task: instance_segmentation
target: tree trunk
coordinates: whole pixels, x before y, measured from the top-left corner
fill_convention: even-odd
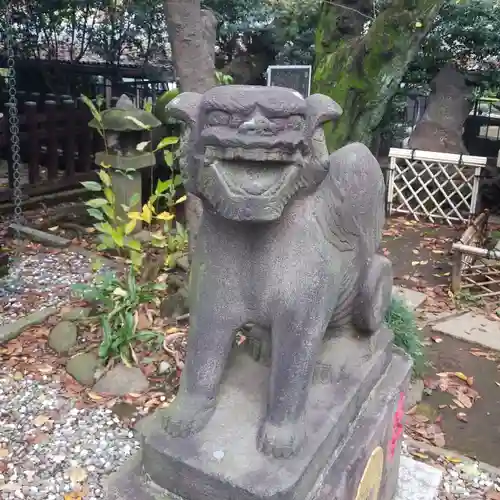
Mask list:
[[[361,34],[359,19],[367,20],[367,9],[356,9],[336,3],[325,1],[322,6],[320,21],[316,33],[316,61],[313,82],[314,91],[328,95],[343,107],[344,113],[338,122],[324,128],[330,152],[350,142],[360,141],[370,147],[376,130],[382,120],[388,104],[397,90],[409,64],[415,56],[422,40],[431,28],[444,0],[392,0],[390,4],[372,20],[369,28],[365,35]],[[354,16],[358,18],[356,32],[348,27],[348,20]]]
[[[217,21],[213,12],[207,9],[201,9],[200,0],[164,0],[164,7],[166,18],[168,35],[172,53],[172,57],[176,75],[179,81],[181,91],[186,91],[203,93],[215,85],[215,74],[214,57]],[[186,206],[186,219],[189,232],[189,252],[191,256],[194,248],[202,210],[201,200],[192,195],[188,195]]]

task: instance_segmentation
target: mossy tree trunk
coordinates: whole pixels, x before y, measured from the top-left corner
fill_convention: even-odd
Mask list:
[[[201,9],[200,0],[164,0],[164,8],[167,24],[167,28],[176,75],[179,81],[181,91],[203,93],[215,85],[215,49],[217,18],[210,9]],[[200,200],[192,194],[188,194],[185,213],[189,234],[189,254],[192,256],[203,208]]]
[[[362,26],[372,15],[366,4],[353,8],[353,3],[336,3],[324,0],[316,35],[316,57],[312,91],[327,94],[343,107],[344,113],[337,123],[326,128],[327,143],[331,151],[351,142],[359,141],[370,147],[374,138],[374,134],[384,115],[388,104],[397,90],[409,64],[416,55],[422,40],[431,28],[444,0],[393,0],[372,20],[366,33],[362,34]]]

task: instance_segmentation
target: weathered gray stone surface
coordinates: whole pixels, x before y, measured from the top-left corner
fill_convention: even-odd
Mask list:
[[[415,460],[408,457],[402,456],[400,462],[400,467],[397,493],[394,500],[434,500],[438,498],[438,493],[443,474],[441,470],[432,466]]]
[[[31,227],[13,223],[9,227],[9,231],[12,233],[18,233],[28,238],[32,241],[44,244],[49,246],[54,247],[62,248],[67,247],[71,244],[71,240],[67,239],[51,233],[43,231],[38,230]]]
[[[49,308],[43,309],[30,314],[18,320],[0,326],[0,345],[9,341],[17,337],[27,328],[41,323],[49,317],[57,312],[57,307],[51,307]]]
[[[393,289],[393,296],[397,297],[405,301],[410,308],[414,310],[421,306],[426,300],[426,296],[424,293],[403,287],[398,287],[394,286]]]
[[[493,349],[500,350],[500,322],[491,320],[482,315],[470,312],[463,315],[453,317],[445,321],[433,325],[433,331],[461,339]]]
[[[48,337],[48,343],[51,348],[58,353],[63,354],[67,353],[72,347],[76,345],[77,341],[78,330],[76,325],[69,321],[62,321],[53,327]]]
[[[83,319],[88,318],[92,311],[92,307],[75,307],[70,310],[66,312],[62,315],[62,319],[66,321],[75,321]]]
[[[409,409],[421,402],[423,396],[424,386],[424,382],[420,379],[416,379],[411,382],[405,403],[405,410]]]
[[[291,459],[285,460],[260,454],[255,446],[255,435],[261,419],[261,408],[265,404],[268,370],[242,353],[235,353],[220,392],[220,401],[211,420],[201,432],[186,438],[168,438],[162,428],[163,413],[158,412],[137,427],[145,435],[142,457],[111,477],[107,495],[108,500],[146,500],[169,497],[165,488],[184,499],[195,500],[207,498],[253,500],[261,499],[292,500],[335,498],[349,500],[355,498],[359,482],[369,457],[375,448],[381,446],[384,456],[380,500],[392,500],[396,487],[399,462],[399,445],[394,448],[395,455],[391,456],[391,442],[393,435],[395,413],[410,378],[411,364],[407,358],[391,352],[391,333],[385,330],[373,337],[370,348],[360,340],[341,338],[329,341],[319,366],[332,366],[332,372],[316,378],[311,388],[308,401],[307,428],[310,432],[303,449]],[[140,474],[142,466],[147,476]]]
[[[140,393],[148,389],[149,383],[147,379],[140,369],[136,367],[127,367],[121,364],[119,364],[104,375],[94,386],[94,391],[98,393],[104,393],[118,396],[122,396],[131,393]]]
[[[390,301],[392,292],[392,266],[386,258],[376,254],[381,238],[385,215],[384,202],[385,185],[379,164],[363,144],[351,144],[328,156],[322,126],[340,116],[341,108],[328,97],[316,94],[305,99],[290,89],[274,87],[228,86],[215,87],[204,94],[184,93],[172,100],[168,107],[173,117],[185,121],[190,128],[186,159],[183,163],[187,190],[204,200],[204,209],[191,266],[190,328],[186,362],[179,391],[165,424],[170,436],[184,436],[201,431],[212,416],[235,330],[249,322],[260,325],[264,342],[270,342],[279,350],[268,383],[271,397],[256,435],[258,449],[269,456],[290,457],[300,449],[305,435],[305,408],[310,382],[328,324],[338,329],[337,335],[361,333],[368,337],[379,329]]]
[[[95,373],[100,364],[97,356],[93,352],[87,353],[80,353],[69,359],[66,365],[66,371],[81,384],[89,386],[93,385],[95,381]]]
[[[432,90],[428,100],[426,110],[422,118],[417,124],[411,134],[408,145],[410,149],[447,153],[468,154],[462,139],[464,123],[472,107],[472,99],[473,87],[464,75],[459,72],[451,65],[447,65],[440,71],[431,83]]]

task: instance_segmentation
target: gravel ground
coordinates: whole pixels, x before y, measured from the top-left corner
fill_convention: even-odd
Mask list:
[[[95,500],[103,497],[103,479],[116,469],[138,449],[139,443],[130,429],[124,427],[108,408],[78,409],[72,406],[71,401],[60,396],[60,386],[54,382],[39,383],[29,378],[17,380],[11,376],[0,374],[0,497],[4,500],[29,499],[60,500],[65,493],[80,491],[85,500]]]
[[[139,449],[139,443],[133,431],[123,425],[111,410],[102,407],[77,409],[69,399],[61,397],[61,385],[52,381],[38,382],[28,377],[19,380],[14,376],[0,373],[0,497],[4,500],[59,500],[65,494],[76,491],[86,500],[96,500],[103,497],[104,479],[128,459]],[[442,469],[444,474],[438,500],[477,500],[487,498],[495,499],[500,498],[492,495],[500,491],[500,479],[492,473],[481,469],[476,462],[452,463],[444,457],[433,457],[426,454],[425,462]],[[415,451],[403,446],[403,453],[415,459]]]
[[[0,279],[0,325],[10,322],[24,315],[48,307],[62,305],[70,300],[71,286],[76,283],[90,281],[93,275],[90,260],[83,255],[65,250],[59,251],[37,249],[29,254],[24,253],[16,262],[11,265],[8,275]]]
[[[439,493],[437,500],[496,500],[500,499],[500,477],[489,470],[482,469],[479,463],[473,460],[469,460],[461,462],[446,456],[435,456],[428,453],[423,449],[417,449],[412,445],[409,447],[403,442],[402,454],[417,460],[421,459],[428,464],[437,467],[443,471],[443,476]]]

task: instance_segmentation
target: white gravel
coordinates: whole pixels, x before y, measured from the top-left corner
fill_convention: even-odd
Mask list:
[[[84,500],[95,500],[103,497],[103,479],[133,455],[140,445],[132,431],[123,426],[110,410],[103,408],[78,409],[73,407],[72,402],[60,396],[61,387],[55,382],[40,383],[29,378],[18,380],[0,372],[0,497],[4,500],[29,499],[60,500],[64,494],[75,490],[78,479],[87,489]]]
[[[56,252],[42,251],[33,255],[29,254],[22,255],[10,268],[8,275],[0,279],[0,325],[10,322],[22,316],[47,307],[60,306],[68,302],[71,297],[71,286],[76,283],[87,282],[91,281],[94,275],[89,258],[74,252],[65,250]]]

